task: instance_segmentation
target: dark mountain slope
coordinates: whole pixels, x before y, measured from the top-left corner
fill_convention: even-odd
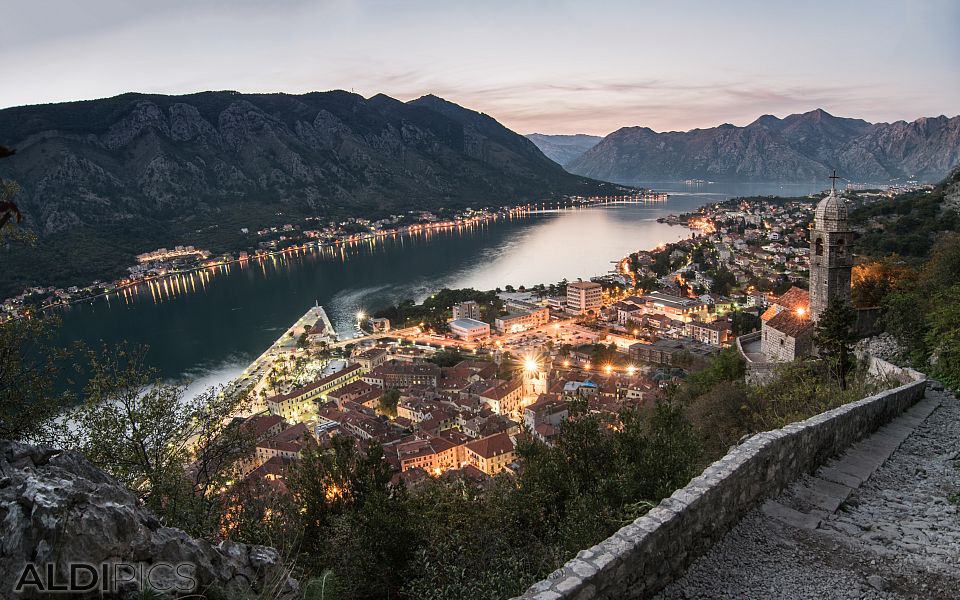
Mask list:
[[[404,103],[380,94],[369,99],[342,91],[302,94],[243,94],[227,91],[171,96],[130,93],[108,99],[0,109],[0,143],[17,149],[17,155],[0,162],[0,176],[23,187],[16,200],[26,217],[24,226],[39,233],[39,244],[27,254],[7,249],[7,264],[22,264],[32,275],[45,268],[61,271],[55,280],[111,275],[135,253],[173,243],[202,243],[212,247],[225,246],[241,227],[254,228],[307,216],[335,219],[347,216],[377,216],[414,209],[432,210],[473,206],[497,206],[558,195],[596,193],[611,187],[570,174],[544,156],[531,142],[486,116],[431,96]],[[93,247],[117,247],[114,267],[104,272],[84,262]],[[18,284],[41,279],[6,269],[0,275],[0,286],[9,293],[9,276]],[[76,253],[74,260],[53,259]]]

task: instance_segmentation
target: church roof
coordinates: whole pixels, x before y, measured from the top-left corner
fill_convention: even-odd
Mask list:
[[[808,310],[810,303],[809,291],[793,286],[773,302],[787,310],[794,311],[798,309]]]
[[[793,338],[798,338],[812,330],[813,325],[811,320],[805,316],[801,317],[792,311],[782,311],[770,320],[766,322],[766,326],[770,327]]]
[[[820,201],[815,209],[814,222],[815,227],[823,227],[829,224],[835,224],[846,221],[848,217],[848,213],[847,208],[843,199],[838,197],[835,190],[831,190],[830,194]]]

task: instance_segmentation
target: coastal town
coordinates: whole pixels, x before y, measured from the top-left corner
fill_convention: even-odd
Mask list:
[[[846,229],[846,200],[835,193],[795,199],[739,199],[703,207],[695,213],[674,218],[695,232],[689,239],[622,258],[614,272],[596,278],[501,291],[445,290],[432,298],[475,298],[446,303],[440,321],[422,322],[413,313],[402,322],[390,322],[390,309],[371,315],[357,313],[359,336],[340,339],[321,307],[314,306],[238,380],[253,401],[237,419],[253,433],[257,450],[242,466],[244,480],[283,489],[285,473],[308,446],[329,444],[334,436],[348,436],[361,447],[375,442],[382,447],[396,479],[411,488],[431,477],[455,477],[479,484],[498,474],[518,471],[516,444],[525,435],[551,445],[565,421],[578,412],[615,415],[624,410],[653,405],[666,388],[706,364],[713,355],[762,329],[776,336],[779,321],[797,319],[809,330],[811,306],[822,304],[821,295],[849,294],[850,262],[830,263],[846,274],[846,287],[818,290],[815,299],[805,289],[811,266],[811,235],[833,235],[820,227]],[[756,360],[778,360],[782,349],[758,349]],[[819,225],[811,227],[816,204]]]
[[[950,44],[960,32],[960,2],[504,2],[134,2],[50,0],[10,4],[0,101],[0,599],[233,600],[960,600],[960,77],[960,55]]]
[[[662,222],[690,229],[689,237],[619,258],[610,272],[588,279],[491,290],[440,290],[421,304],[382,307],[368,315],[358,306],[354,326],[338,332],[321,305],[312,306],[221,392],[243,400],[232,419],[253,437],[255,450],[238,464],[242,482],[284,489],[284,476],[307,448],[329,444],[337,436],[347,436],[361,448],[373,443],[382,447],[396,479],[411,488],[431,477],[456,477],[480,484],[501,473],[516,473],[517,441],[528,435],[552,445],[565,421],[582,412],[614,417],[624,410],[652,406],[674,384],[707,365],[714,355],[744,339],[757,347],[739,348],[750,364],[778,359],[783,350],[760,348],[759,330],[779,335],[778,324],[796,311],[809,311],[812,301],[806,289],[810,276],[814,209],[827,203],[844,216],[839,229],[846,231],[846,206],[881,201],[887,193],[868,190],[835,191],[794,198],[739,198],[703,206],[695,212],[661,218]],[[389,235],[413,235],[524,215],[548,206],[527,206],[488,211],[467,211],[445,220],[425,211],[378,221],[356,219],[324,225],[271,227],[252,232],[257,249],[218,256],[190,245],[139,254],[128,278],[114,284],[79,290],[33,290],[46,304],[25,295],[3,304],[6,317],[18,317],[33,307],[68,303],[100,293],[124,294],[130,285],[148,285],[152,293],[208,281],[210,271],[235,262],[264,260],[274,253],[302,252],[312,245],[330,249]],[[658,201],[660,195],[575,199],[578,203]],[[809,332],[809,318],[804,318],[804,332],[789,330],[790,348],[799,353]]]

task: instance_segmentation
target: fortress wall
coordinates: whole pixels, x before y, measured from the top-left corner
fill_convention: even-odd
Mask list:
[[[750,511],[766,498],[777,495],[798,476],[811,472],[848,446],[873,432],[922,398],[926,384],[924,379],[842,406],[777,430],[756,434],[705,469],[702,473],[646,514],[597,545],[583,551],[544,580],[532,586],[521,598],[525,600],[575,600],[640,598],[649,597],[683,574],[689,565],[718,541]]]

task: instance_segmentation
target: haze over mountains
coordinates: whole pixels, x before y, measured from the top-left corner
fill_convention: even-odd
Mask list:
[[[823,181],[835,168],[840,176],[856,182],[883,183],[913,179],[938,182],[960,161],[960,117],[938,117],[874,124],[858,119],[836,117],[821,109],[782,118],[766,114],[744,128],[726,124],[711,128],[659,133],[645,127],[624,127],[610,134],[597,144],[577,157],[561,163],[572,173],[609,181],[624,183],[694,179],[729,182],[800,182]],[[545,143],[532,138],[538,145]]]
[[[537,146],[547,157],[561,165],[565,166],[598,144],[604,138],[585,134],[563,135],[554,135],[534,133],[525,136],[534,142]]]

